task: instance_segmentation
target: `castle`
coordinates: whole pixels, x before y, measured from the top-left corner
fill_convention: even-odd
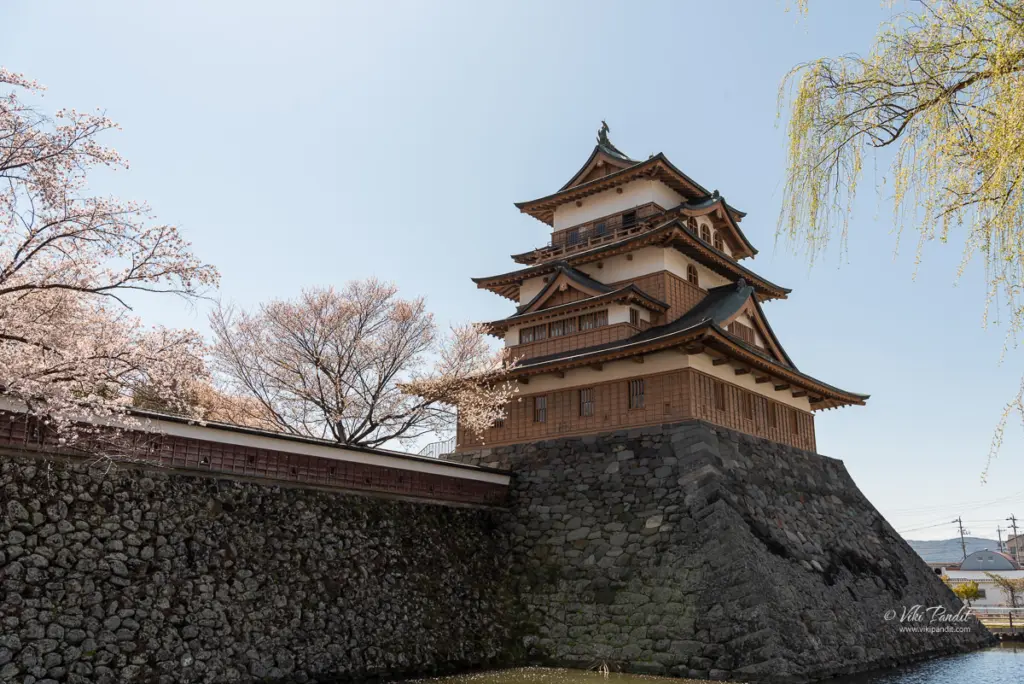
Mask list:
[[[514,315],[485,324],[489,333],[501,338],[517,362],[509,374],[521,385],[505,416],[481,435],[460,427],[456,438],[458,451],[695,419],[815,452],[814,411],[854,404],[863,405],[869,396],[840,389],[801,372],[789,357],[765,316],[761,303],[786,298],[790,290],[767,280],[740,263],[758,253],[739,226],[745,214],[677,169],[661,152],[643,161],[632,160],[610,143],[607,125],[602,123],[596,146],[580,170],[556,193],[515,205],[522,211],[552,227],[551,244],[511,257],[524,267],[507,273],[474,279],[477,285],[517,303]]]

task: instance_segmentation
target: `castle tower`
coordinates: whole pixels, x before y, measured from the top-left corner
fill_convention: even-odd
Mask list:
[[[739,263],[758,253],[738,225],[745,214],[683,173],[660,153],[640,162],[627,157],[608,140],[608,126],[602,123],[595,148],[580,170],[556,193],[515,206],[552,227],[551,244],[511,257],[524,267],[504,274],[474,279],[478,286],[512,300],[518,306],[512,316],[486,324],[490,333],[502,339],[518,362],[510,374],[521,384],[503,419],[480,436],[460,427],[456,438],[458,451],[695,419],[815,452],[814,411],[854,404],[863,405],[868,397],[836,388],[799,371],[772,330],[761,304],[786,297],[790,291],[765,279]]]

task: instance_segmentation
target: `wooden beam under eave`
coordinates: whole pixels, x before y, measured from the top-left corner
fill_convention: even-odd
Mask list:
[[[807,392],[804,390],[795,390],[791,393],[794,398],[798,398],[807,396]]]
[[[758,384],[762,384],[771,380],[770,376],[764,375],[754,375],[755,382]]]
[[[734,371],[737,376],[742,375],[748,374],[752,371],[751,370],[750,368],[739,367],[734,369]]]
[[[553,375],[554,375],[559,378],[564,378],[565,376],[565,372],[560,370],[558,371],[553,371]]]
[[[688,355],[694,355],[703,353],[705,349],[703,345],[685,345],[676,348],[679,352]]]
[[[589,365],[592,370],[598,371],[602,371],[603,369],[603,364],[601,363],[594,363]]]
[[[779,385],[774,385],[775,392],[776,391],[783,391],[791,388],[790,384],[786,383]]]
[[[718,357],[713,359],[713,366],[717,366],[724,365],[730,361],[726,358],[722,357]]]
[[[529,384],[530,379],[528,378],[530,377],[520,377],[517,379],[520,384]]]
[[[644,363],[644,356],[642,355],[639,355],[632,357],[632,359],[635,363],[642,364]]]

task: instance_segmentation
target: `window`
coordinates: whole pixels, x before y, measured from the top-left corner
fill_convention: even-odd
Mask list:
[[[520,344],[528,343],[543,340],[547,338],[547,325],[539,325],[526,328],[520,329]]]
[[[716,231],[713,238],[713,244],[714,248],[720,251],[724,251],[724,247],[723,240],[720,234]]]
[[[986,597],[986,590],[984,589],[980,589],[979,587],[978,592],[978,599],[985,599]]]
[[[582,315],[579,318],[579,326],[578,328],[580,331],[589,330],[604,326],[608,324],[608,312],[606,310],[594,313]]]
[[[630,324],[635,327],[640,327],[640,312],[634,308],[630,308],[629,310]]]
[[[579,415],[582,417],[590,417],[594,415],[594,388],[586,388],[579,391]]]
[[[645,381],[642,379],[629,380],[629,409],[642,409],[645,405]]]
[[[794,410],[790,410],[790,423],[791,433],[795,435],[799,435],[800,433],[799,414]]]
[[[574,318],[557,321],[552,322],[549,327],[549,336],[553,338],[572,334],[576,332],[576,319]]]
[[[742,404],[744,419],[753,420],[755,415],[755,398],[753,394],[749,392],[744,392],[742,396]]]
[[[699,287],[699,282],[698,273],[696,267],[692,264],[688,264],[687,269],[687,281],[694,285]]]
[[[605,222],[600,222],[596,224],[595,231],[598,236],[604,236],[607,232],[607,226]]]
[[[694,234],[698,233],[697,232],[698,224],[696,217],[688,217],[686,224],[687,230]]]
[[[729,332],[748,344],[755,344],[754,331],[750,326],[735,321],[729,324],[728,329]]]
[[[502,416],[494,420],[493,428],[505,428],[505,418],[503,414]]]
[[[568,245],[574,245],[580,243],[580,234],[578,229],[572,229],[568,234]]]
[[[707,243],[711,243],[711,232],[709,227],[705,224],[700,227],[700,237],[703,241]]]
[[[547,402],[547,396],[538,396],[534,398],[534,422],[541,423],[546,422]]]
[[[776,428],[778,424],[777,405],[771,402],[768,402],[767,410],[769,427],[772,428]]]
[[[637,221],[637,216],[636,211],[627,211],[622,216],[622,228],[628,228],[633,227]]]
[[[725,388],[723,383],[719,382],[713,382],[713,396],[714,408],[718,410],[725,410],[726,406],[725,393]]]

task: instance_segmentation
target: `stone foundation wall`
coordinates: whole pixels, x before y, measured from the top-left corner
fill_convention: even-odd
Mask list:
[[[979,647],[991,638],[973,618],[962,633],[905,632],[885,613],[916,605],[943,606],[954,614],[960,603],[863,496],[840,461],[697,422],[589,437],[558,440],[456,455],[459,459],[511,469],[515,474],[508,530],[513,551],[511,570],[531,623],[533,657],[542,661],[580,665],[608,661],[631,670],[720,679],[799,681],[864,670]]]
[[[3,454],[0,471],[0,682],[193,682],[308,681],[314,677],[360,678],[379,673],[416,674],[481,667],[515,658],[501,591],[505,570],[498,531],[504,514],[499,511],[381,500],[321,491],[122,468],[114,469]]]

